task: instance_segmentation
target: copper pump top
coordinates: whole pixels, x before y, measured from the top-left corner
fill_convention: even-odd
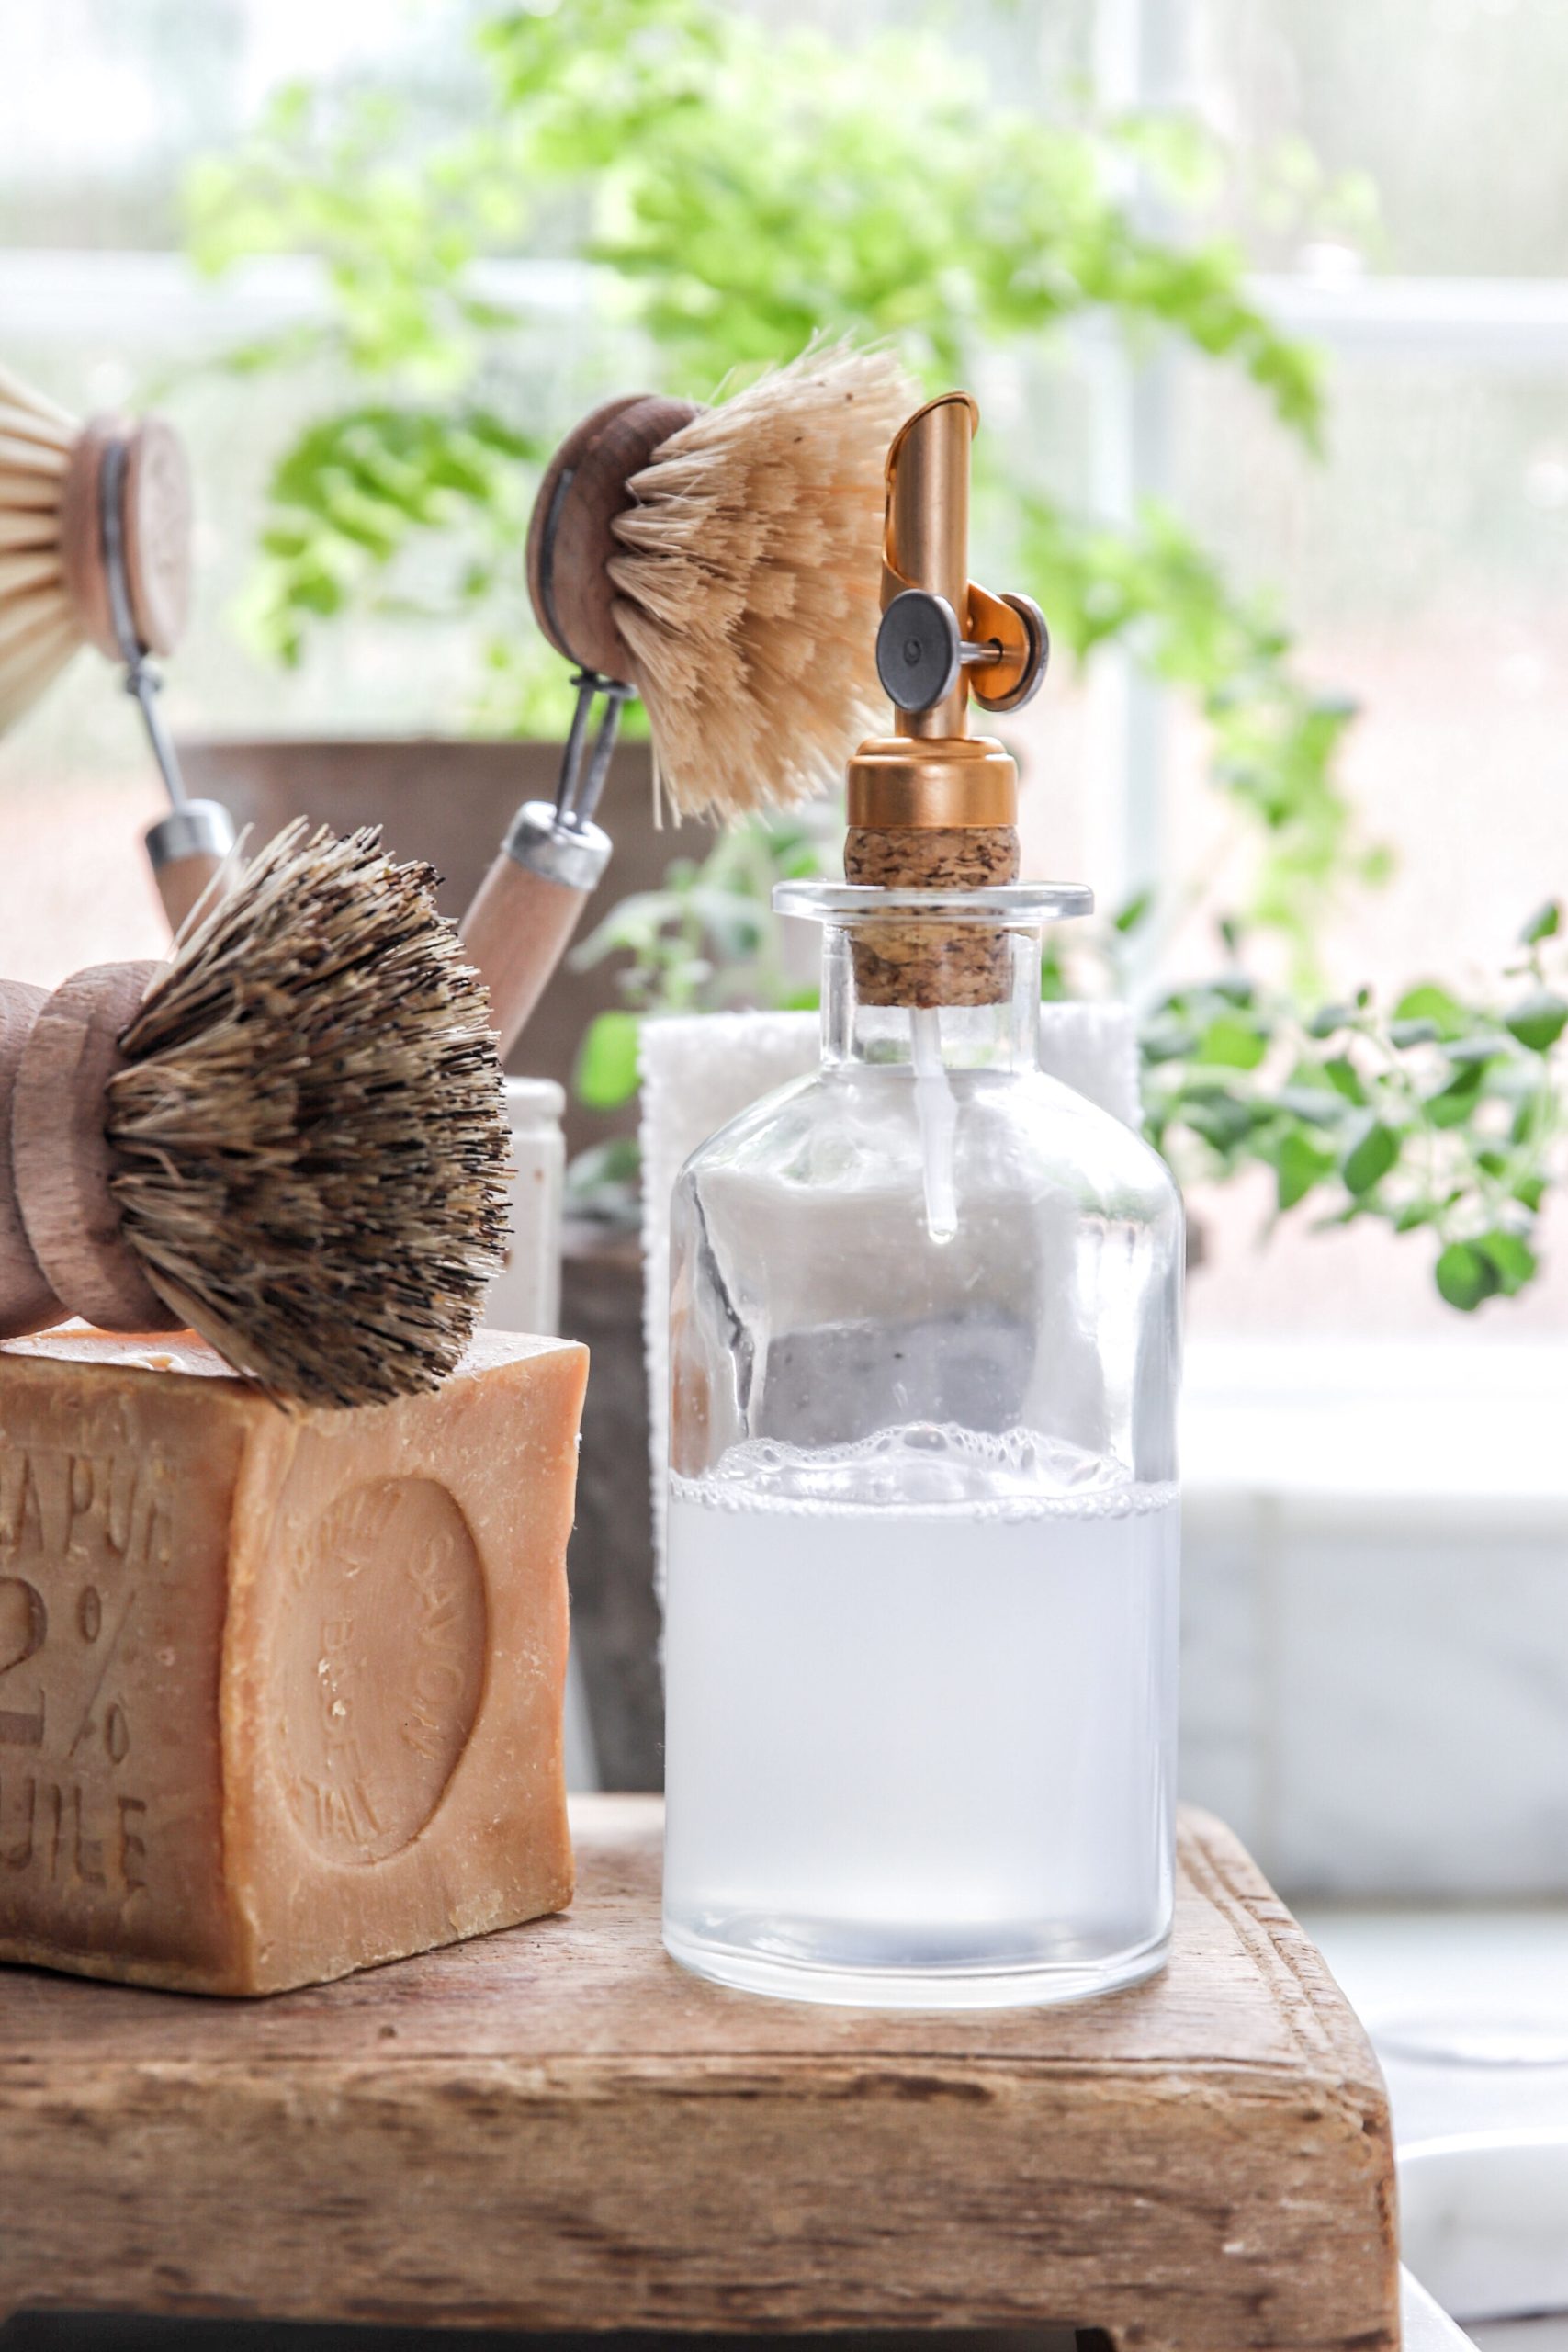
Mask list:
[[[968,733],[970,697],[990,713],[1018,709],[1039,688],[1049,655],[1043,617],[1027,597],[993,594],[968,578],[970,444],[979,422],[978,406],[968,392],[952,391],[928,403],[904,424],[887,452],[882,586],[883,621],[876,648],[879,675],[895,706],[894,734],[863,741],[847,766],[848,820],[851,830],[1011,828],[1017,820],[1017,768],[996,739]]]

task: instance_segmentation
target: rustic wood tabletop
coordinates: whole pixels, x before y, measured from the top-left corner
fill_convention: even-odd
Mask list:
[[[587,1797],[575,1805],[581,1888],[568,1914],[318,1989],[239,2005],[14,1972],[0,1972],[0,2312],[39,2308],[546,2329],[929,2330],[1055,2324],[1101,2329],[1120,2352],[1398,2346],[1393,2172],[1386,2100],[1371,2049],[1316,1952],[1226,1830],[1204,1815],[1182,1820],[1178,1934],[1168,1970],[1145,1985],[1074,2007],[980,2013],[881,2013],[755,2000],[705,1984],[670,1963],[659,1941],[660,1804],[649,1797]]]

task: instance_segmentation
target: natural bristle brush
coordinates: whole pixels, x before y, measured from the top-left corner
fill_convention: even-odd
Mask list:
[[[536,501],[527,545],[527,578],[534,612],[547,640],[575,666],[578,701],[556,801],[525,804],[462,925],[468,951],[488,982],[504,1053],[523,1027],[609,859],[610,839],[593,821],[622,704],[635,693],[647,706],[660,789],[677,812],[731,816],[829,789],[883,705],[872,655],[882,582],[877,549],[886,445],[917,398],[890,352],[817,348],[711,409],[647,394],[617,399],[592,413],[556,451]]]
[[[98,416],[84,424],[0,366],[0,732],[21,717],[84,644],[125,665],[127,687],[139,704],[173,808],[144,837],[155,880],[172,926],[176,930],[220,865],[234,839],[227,812],[215,801],[188,799],[156,702],[159,682],[151,659],[172,653],[184,632],[189,607],[191,491],[183,447],[172,426],[158,417]]]
[[[0,1337],[16,1337],[77,1315],[107,1330],[194,1329],[283,1402],[340,1406],[382,1402],[434,1385],[457,1363],[504,1257],[509,1133],[487,1001],[452,923],[437,913],[430,868],[391,860],[369,831],[343,842],[299,823],[269,844],[177,944],[169,965],[108,964],[78,973],[53,994],[0,980]]]

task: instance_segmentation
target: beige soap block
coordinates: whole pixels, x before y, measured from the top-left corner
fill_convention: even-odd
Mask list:
[[[0,1958],[156,1985],[243,1996],[310,1983],[560,1909],[572,1894],[560,1728],[569,1627],[565,1566],[587,1358],[581,1345],[486,1331],[440,1390],[382,1408],[285,1415],[188,1334],[118,1338],[71,1327],[0,1345]]]

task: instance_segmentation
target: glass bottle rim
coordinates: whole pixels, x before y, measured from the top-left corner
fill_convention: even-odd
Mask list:
[[[1001,884],[970,889],[902,889],[818,880],[786,880],[774,885],[772,905],[780,915],[839,925],[894,915],[940,919],[944,923],[971,922],[1026,927],[1084,917],[1093,912],[1093,891],[1086,885],[1041,882]]]

